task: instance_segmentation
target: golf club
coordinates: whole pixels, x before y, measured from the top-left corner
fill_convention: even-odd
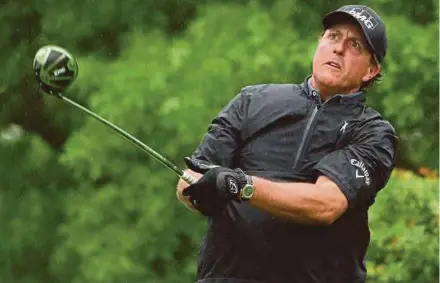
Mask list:
[[[157,152],[143,143],[139,140],[117,126],[81,105],[64,96],[62,93],[74,82],[78,74],[78,66],[76,61],[72,55],[65,49],[57,46],[48,45],[40,48],[37,52],[34,58],[33,65],[34,73],[41,89],[46,93],[59,99],[81,110],[109,127],[117,133],[135,145],[139,148],[153,157],[189,184],[193,184],[198,180],[188,174]]]

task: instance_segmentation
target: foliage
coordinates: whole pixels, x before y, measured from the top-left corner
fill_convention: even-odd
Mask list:
[[[17,132],[13,133],[10,129],[1,133],[0,146],[0,165],[2,169],[0,175],[0,220],[2,224],[2,231],[0,235],[0,282],[22,282],[26,283],[49,282],[54,282],[51,273],[46,267],[52,255],[54,247],[60,240],[57,234],[57,226],[63,221],[64,215],[62,204],[60,200],[62,195],[75,186],[75,181],[52,153],[51,148],[38,137],[28,134]]]
[[[438,52],[426,52],[431,49],[433,42],[438,42],[438,24],[433,23],[424,27],[412,25],[406,25],[404,18],[392,18],[387,22],[392,26],[404,27],[405,32],[397,32],[389,34],[390,45],[385,66],[385,78],[372,98],[372,105],[378,109],[386,117],[391,120],[398,131],[400,140],[399,165],[413,169],[424,164],[428,165],[432,168],[438,168],[438,131],[439,127],[438,116],[438,97],[439,89],[438,80],[439,74],[438,67]],[[424,37],[415,40],[413,35],[424,32]],[[406,166],[409,162],[413,166]]]
[[[379,194],[377,201],[372,207],[370,215],[372,242],[368,252],[367,266],[369,273],[369,283],[398,283],[402,282],[427,283],[438,282],[439,274],[439,264],[438,259],[439,249],[438,245],[439,223],[438,187],[439,183],[437,179],[423,179],[408,171],[396,169],[386,189]]]

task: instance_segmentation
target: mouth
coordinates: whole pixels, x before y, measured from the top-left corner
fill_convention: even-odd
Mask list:
[[[324,64],[327,65],[333,68],[339,69],[339,70],[343,69],[341,67],[337,62],[333,61],[330,61]]]

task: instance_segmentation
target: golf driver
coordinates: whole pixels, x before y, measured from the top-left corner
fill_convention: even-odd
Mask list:
[[[197,180],[185,172],[170,161],[125,131],[81,105],[64,96],[63,93],[74,81],[78,74],[78,66],[76,61],[70,53],[64,49],[58,46],[48,45],[40,48],[37,52],[34,58],[33,65],[34,73],[40,87],[44,92],[61,100],[73,106],[78,108],[92,117],[106,125],[123,137],[153,157],[189,184],[194,184]]]

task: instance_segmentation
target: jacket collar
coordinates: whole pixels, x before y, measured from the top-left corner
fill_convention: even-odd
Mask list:
[[[359,92],[348,94],[337,94],[333,96],[337,98],[336,100],[340,102],[342,104],[364,104],[366,100],[366,92],[364,91],[359,91]],[[310,82],[311,76],[310,74],[301,85],[301,87],[307,96],[321,103],[320,95],[318,91],[312,87]]]

